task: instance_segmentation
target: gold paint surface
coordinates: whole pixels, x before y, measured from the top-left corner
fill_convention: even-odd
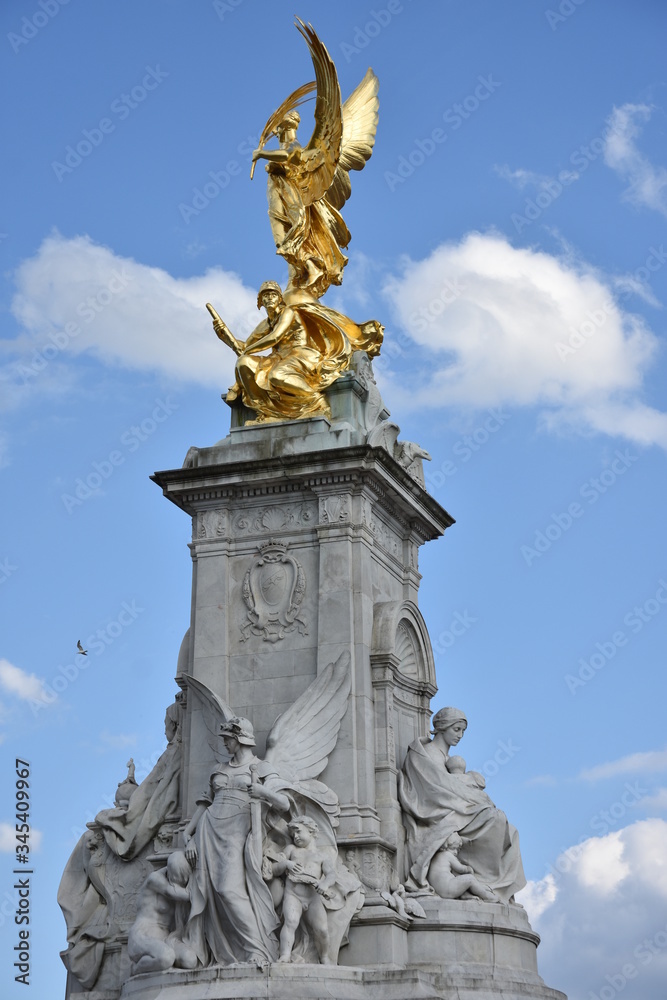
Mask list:
[[[277,252],[288,264],[288,281],[284,293],[276,282],[265,282],[258,292],[258,308],[266,309],[266,317],[244,341],[238,341],[211,305],[207,303],[217,337],[237,354],[236,382],[227,395],[228,404],[239,398],[257,414],[257,422],[304,418],[330,414],[323,392],[348,368],[353,351],[364,350],[372,357],[379,354],[384,329],[376,320],[360,324],[318,302],[331,285],[341,285],[347,258],[343,252],[351,238],[340,211],[351,194],[349,170],[361,170],[372,154],[378,118],[378,80],[371,68],[344,104],[333,60],[311,26],[297,19],[296,25],[308,45],[317,79],[295,90],[268,119],[253,158],[251,179],[258,159],[266,160],[269,221]],[[296,138],[300,117],[297,110],[316,90],[315,127],[307,147],[302,147]],[[264,148],[272,135],[278,137],[279,149]]]

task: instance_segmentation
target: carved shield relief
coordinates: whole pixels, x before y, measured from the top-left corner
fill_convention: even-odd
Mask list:
[[[260,547],[254,561],[245,574],[242,587],[242,595],[247,608],[247,620],[241,624],[242,641],[246,640],[250,634],[259,635],[266,641],[275,643],[296,629],[302,634],[307,634],[306,624],[298,615],[305,591],[305,573],[300,563],[287,552],[288,545],[272,539]]]

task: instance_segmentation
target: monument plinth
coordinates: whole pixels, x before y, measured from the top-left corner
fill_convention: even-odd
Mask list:
[[[421,446],[401,439],[375,383],[372,366],[384,333],[377,321],[358,324],[318,302],[330,284],[341,283],[349,234],[339,213],[350,192],[349,169],[362,169],[373,148],[377,118],[377,80],[371,70],[343,105],[334,65],[313,30],[298,22],[313,59],[316,82],[298,89],[270,117],[255,156],[268,161],[269,214],[277,251],[288,263],[287,288],[265,281],[257,297],[267,316],[244,342],[237,339],[210,305],[216,335],[237,354],[236,381],[225,396],[232,412],[230,433],[212,446],[190,448],[181,468],[155,473],[153,480],[192,520],[193,585],[190,624],[178,656],[175,699],[165,717],[166,750],[140,786],[131,773],[119,784],[114,808],[100,811],[68,861],[58,897],[67,923],[67,997],[84,1000],[226,1000],[245,998],[368,1000],[565,1000],[538,977],[536,959],[537,937],[513,894],[525,885],[517,831],[489,798],[483,777],[453,752],[468,726],[465,714],[451,706],[429,714],[437,683],[428,631],[418,607],[420,546],[442,535],[454,520],[425,490]],[[296,142],[297,107],[316,88],[315,130],[307,148]],[[264,149],[270,134],[278,135],[279,150]]]

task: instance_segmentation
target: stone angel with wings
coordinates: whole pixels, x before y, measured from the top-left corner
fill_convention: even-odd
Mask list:
[[[191,909],[184,940],[193,949],[201,965],[247,963],[262,965],[277,960],[285,881],[275,876],[287,867],[282,862],[290,848],[290,819],[308,817],[319,828],[319,845],[328,855],[328,868],[336,874],[326,903],[329,923],[327,960],[335,963],[340,945],[354,912],[362,905],[361,883],[338,861],[335,834],[339,811],[337,795],[318,779],[334,747],[347,705],[351,682],[349,654],[345,654],[324,669],[290,708],[277,719],[268,737],[264,760],[254,755],[255,739],[252,722],[239,716],[202,682],[188,675],[187,684],[217,745],[211,743],[212,755],[220,761],[210,774],[210,787],[200,796],[196,810],[184,831],[185,853],[194,870],[191,882]],[[306,926],[301,927],[293,953],[296,960],[322,962]],[[224,742],[226,760],[219,752],[218,740]]]
[[[257,159],[267,160],[269,217],[277,253],[285,259],[289,268],[289,279],[284,300],[289,303],[319,299],[331,284],[340,285],[347,258],[343,252],[352,237],[339,211],[351,195],[349,170],[362,170],[372,153],[378,119],[378,79],[370,68],[353,92],[343,104],[335,64],[312,27],[297,19],[296,26],[307,42],[313,62],[316,79],[293,92],[269,118],[253,156],[253,172]],[[307,146],[302,147],[296,139],[300,119],[297,108],[312,95],[316,90],[315,127]],[[277,136],[280,149],[268,150],[263,147],[272,135]]]

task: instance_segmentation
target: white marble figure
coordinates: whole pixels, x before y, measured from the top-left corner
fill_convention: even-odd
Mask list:
[[[299,924],[303,921],[312,933],[320,964],[334,964],[329,952],[330,945],[325,900],[332,898],[331,888],[336,880],[336,868],[328,851],[316,845],[320,827],[309,816],[297,816],[287,824],[292,843],[272,866],[272,874],[277,877],[286,874],[282,907],[283,925],[280,935],[280,948],[279,963],[290,962],[296,933]]]
[[[149,874],[140,891],[136,918],[128,934],[128,954],[131,961],[131,974],[135,975],[140,973],[165,971],[173,967],[192,969],[197,966],[197,955],[183,942],[182,937],[190,901],[188,886],[191,870],[185,854],[181,851],[176,851],[169,856],[166,867]]]
[[[439,897],[454,899],[475,897],[488,902],[499,902],[498,896],[489,888],[481,883],[476,876],[472,867],[460,862],[457,856],[459,851],[463,845],[463,841],[458,833],[451,833],[437,853],[429,873],[432,885]]]
[[[517,831],[477,784],[470,784],[465,774],[449,772],[450,749],[458,744],[467,727],[467,718],[460,710],[447,706],[433,716],[433,740],[416,739],[409,747],[399,780],[399,794],[407,836],[409,876],[405,884],[410,892],[438,892],[437,885],[445,885],[452,870],[451,862],[441,850],[452,833],[459,833],[463,841],[460,851],[460,862],[471,867],[481,883],[490,888],[501,902],[511,902],[515,893],[525,885]]]
[[[479,771],[466,771],[466,762],[464,758],[460,756],[450,756],[445,765],[449,773],[458,777],[468,787],[467,795],[476,798],[479,803],[489,804],[495,808],[495,805],[485,791],[486,785],[486,781],[483,775]],[[471,793],[472,789],[477,789],[479,794]]]
[[[253,849],[253,801],[263,801],[281,812],[289,810],[289,801],[285,795],[270,787],[279,784],[278,772],[251,752],[255,742],[252,725],[247,719],[233,717],[219,730],[231,760],[217,766],[211,774],[210,792],[199,800],[197,809],[184,831],[186,857],[195,868],[192,892],[192,905],[187,937],[202,964],[208,964],[209,951],[215,964],[249,962],[261,965],[276,959],[276,932],[279,925],[270,892],[262,877],[261,860]],[[256,781],[251,768],[256,770]]]
[[[132,796],[138,787],[135,776],[135,766],[133,758],[130,758],[127,764],[128,773],[125,779],[118,784],[114,801],[117,808],[126,811],[129,806],[130,800]]]
[[[106,879],[106,861],[109,851],[100,830],[87,830],[79,840],[68,862],[58,890],[58,901],[66,921],[68,948],[60,954],[65,965],[75,979],[86,989],[92,988],[99,974],[104,955],[104,945],[112,931],[111,909],[112,905],[112,895]]]
[[[382,891],[380,894],[390,907],[396,911],[400,916],[409,921],[416,917],[421,918],[425,918],[426,914],[420,903],[415,899],[407,895],[403,884],[399,884],[395,890],[391,891]]]
[[[115,855],[125,860],[132,860],[149,844],[167,818],[174,815],[178,807],[182,750],[180,727],[182,712],[182,693],[178,692],[174,703],[167,708],[165,719],[165,733],[168,745],[147,777],[128,794],[132,787],[133,773],[119,785],[121,805],[111,809],[102,810],[95,818],[95,822],[102,828],[106,842]]]
[[[68,950],[61,953],[65,965],[82,986],[89,989],[96,983],[102,967],[106,945],[123,931],[124,909],[123,900],[131,897],[131,888],[142,883],[145,876],[141,859],[145,850],[166,819],[173,814],[178,805],[182,747],[180,740],[180,721],[182,714],[182,693],[178,693],[175,702],[167,709],[164,731],[169,744],[150,773],[139,786],[136,782],[132,758],[128,763],[128,775],[117,787],[114,808],[102,810],[95,818],[95,828],[83,834],[69,859],[58,890],[58,900],[67,924]],[[137,861],[136,865],[119,866],[119,859],[123,862]]]
[[[212,770],[209,793],[202,797],[184,832],[186,855],[195,869],[191,889],[192,907],[184,939],[195,951],[200,965],[250,963],[262,965],[279,959],[277,899],[262,875],[263,844],[270,830],[274,834],[290,817],[307,813],[316,818],[324,840],[336,853],[334,829],[339,809],[337,795],[316,778],[326,766],[328,755],[335,745],[350,690],[349,654],[345,654],[322,671],[295,703],[275,723],[268,737],[264,761],[254,755],[255,738],[250,721],[233,716],[230,708],[204,684],[189,675],[185,678],[190,693],[197,699],[206,727],[221,734],[230,757]],[[347,923],[337,935],[335,954],[359,901],[359,882],[345,886],[346,895],[357,894],[346,906],[344,897],[338,904],[345,912]]]

